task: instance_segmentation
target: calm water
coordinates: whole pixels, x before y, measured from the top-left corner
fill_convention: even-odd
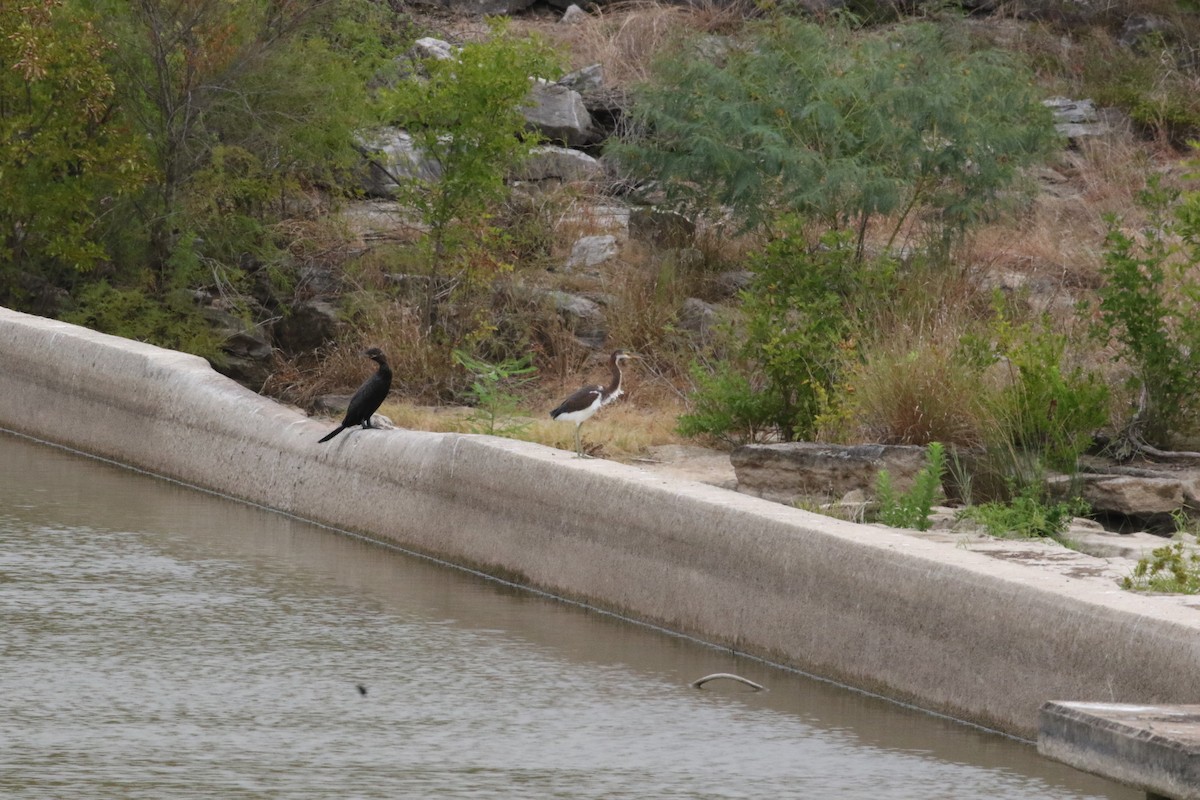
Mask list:
[[[587,610],[549,600],[274,514],[0,433],[0,796],[7,798],[494,798],[988,798],[1139,798],[1139,794],[1039,758],[1031,746],[843,690]],[[757,695],[727,683],[697,692],[688,683],[712,672],[737,672],[770,688]]]

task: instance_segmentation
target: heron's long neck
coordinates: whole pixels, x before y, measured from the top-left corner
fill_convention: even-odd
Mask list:
[[[613,359],[610,364],[612,376],[611,382],[605,389],[605,396],[610,397],[621,391],[622,373],[618,359]]]

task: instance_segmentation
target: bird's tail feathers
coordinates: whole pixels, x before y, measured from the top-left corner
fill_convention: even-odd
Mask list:
[[[319,443],[323,443],[329,441],[340,433],[345,429],[346,426],[340,425],[338,427],[328,434],[319,440]]]

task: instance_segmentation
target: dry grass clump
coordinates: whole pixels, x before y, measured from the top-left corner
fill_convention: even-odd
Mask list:
[[[604,65],[606,86],[623,88],[647,80],[654,57],[686,36],[698,33],[729,33],[741,26],[750,14],[756,13],[751,0],[736,0],[730,3],[719,3],[714,0],[688,6],[672,5],[655,2],[621,2],[593,8],[587,18],[571,24],[560,24],[556,17],[552,19],[527,17],[515,20],[515,28],[540,34],[568,53],[570,70],[598,63]]]
[[[962,315],[938,319],[924,325],[902,325],[880,332],[877,338],[861,347],[861,361],[851,371],[847,381],[849,402],[844,414],[850,429],[841,431],[837,438],[891,444],[923,444],[934,441],[974,447],[983,441],[984,411],[973,401],[981,395],[980,372],[966,361],[960,345],[961,337],[970,330],[973,322]]]
[[[659,404],[644,406],[623,397],[583,424],[582,433],[585,453],[592,456],[617,459],[634,457],[654,446],[679,443],[683,440],[674,431],[676,411]],[[474,409],[461,406],[425,406],[403,401],[385,403],[378,412],[390,418],[397,427],[413,430],[452,433],[472,433],[476,426],[472,419]],[[549,411],[558,400],[540,400],[532,395],[512,422],[524,425],[512,434],[512,438],[569,451],[574,451],[574,424],[550,420]]]

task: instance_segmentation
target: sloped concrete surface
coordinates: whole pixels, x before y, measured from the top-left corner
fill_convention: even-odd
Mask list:
[[[1200,705],[1180,706],[1156,706],[1104,703],[1048,702],[1042,707],[1038,744],[1039,753],[1089,772],[1142,789],[1154,795],[1180,800],[1200,800]]]
[[[635,467],[591,460],[537,445],[481,436],[404,431],[353,431],[323,445],[317,441],[331,426],[254,394],[215,373],[200,359],[0,308],[0,427],[368,536],[928,708],[1033,739],[1040,705],[1049,698],[1175,704],[1195,700],[1193,675],[1200,660],[1200,611],[1192,598],[1134,596],[1118,589],[1099,558],[1094,571],[995,558],[963,547],[827,518],[714,487],[649,474]]]

